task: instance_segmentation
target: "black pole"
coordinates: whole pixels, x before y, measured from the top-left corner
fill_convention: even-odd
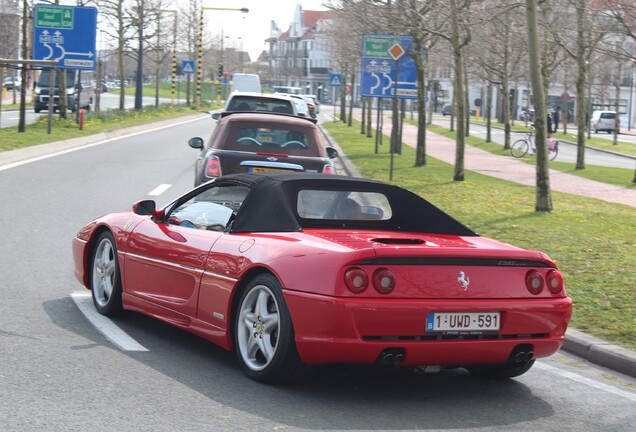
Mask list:
[[[144,9],[144,0],[141,0],[140,2],[138,22],[139,30],[139,42],[138,55],[137,68],[136,81],[135,98],[135,102],[134,106],[135,110],[141,110],[143,107],[142,99],[143,93],[143,41]]]

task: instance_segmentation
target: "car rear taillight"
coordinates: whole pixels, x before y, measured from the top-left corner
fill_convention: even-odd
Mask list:
[[[547,282],[547,286],[550,292],[554,294],[558,294],[563,290],[564,286],[564,280],[562,275],[557,269],[552,269],[548,271],[546,278]]]
[[[322,172],[324,174],[335,174],[335,167],[331,164],[327,164],[325,165],[324,166]]]
[[[220,161],[218,157],[216,156],[210,156],[207,163],[206,170],[206,176],[209,177],[217,177],[221,176],[221,172]]]
[[[373,284],[375,289],[381,294],[387,294],[393,291],[395,287],[395,279],[393,274],[388,270],[383,268],[379,268],[374,272],[373,279]]]
[[[361,269],[356,267],[352,267],[345,272],[344,277],[345,284],[350,291],[357,294],[364,291],[368,285],[368,277],[366,273]]]
[[[544,285],[544,279],[540,272],[536,270],[531,270],[527,272],[525,279],[526,286],[528,290],[531,294],[536,295],[540,293],[543,289]]]

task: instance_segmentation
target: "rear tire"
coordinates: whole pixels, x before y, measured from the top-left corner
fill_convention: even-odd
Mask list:
[[[529,149],[529,145],[527,141],[525,139],[521,139],[514,142],[511,147],[511,155],[516,158],[521,158],[526,155]]]
[[[252,279],[241,296],[234,319],[233,332],[234,345],[238,360],[243,370],[251,378],[262,383],[279,384],[295,381],[301,377],[305,367],[299,357],[295,343],[295,336],[291,319],[282,291],[282,287],[276,278],[270,274],[261,274]]]

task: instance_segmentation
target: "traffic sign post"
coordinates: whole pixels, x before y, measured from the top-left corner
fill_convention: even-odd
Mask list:
[[[391,35],[376,35],[368,34],[363,37],[362,57],[361,96],[368,97],[411,99],[417,99],[417,78],[415,61],[408,53],[413,43],[412,37],[403,35],[399,36]]]
[[[93,7],[86,7],[47,5],[37,4],[35,8],[34,19],[33,60],[58,60],[58,68],[65,69],[94,70],[96,65],[95,55],[96,47],[97,9]]]
[[[332,98],[333,96],[334,113],[333,117],[335,123],[336,119],[336,105],[337,107],[336,98],[336,88],[344,86],[343,85],[343,74],[335,73],[331,73],[330,76],[329,81],[329,85],[333,87],[333,91]]]
[[[181,70],[183,74],[193,74],[195,69],[195,62],[192,60],[183,60],[181,66]]]
[[[400,99],[417,99],[417,77],[414,59],[406,53],[412,50],[413,37],[404,35],[390,35],[368,34],[363,36],[362,51],[362,57],[361,96],[370,97]],[[393,180],[393,170],[395,149],[400,139],[396,132],[398,128],[396,122],[398,117],[394,117],[394,127],[391,134],[390,155],[390,180]],[[378,145],[376,138],[376,154]]]
[[[335,87],[341,87],[343,84],[343,75],[338,73],[330,73],[329,85]]]

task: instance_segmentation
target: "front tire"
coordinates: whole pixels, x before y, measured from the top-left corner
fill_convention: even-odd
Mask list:
[[[526,155],[529,149],[529,145],[527,141],[523,139],[521,139],[514,142],[511,147],[511,155],[516,158],[521,158]]]
[[[233,330],[234,344],[238,360],[243,370],[251,378],[262,383],[279,384],[297,380],[302,374],[304,367],[297,352],[293,327],[289,311],[284,298],[281,285],[273,275],[267,274],[261,274],[252,279],[241,296],[235,316]]]
[[[116,244],[113,236],[109,231],[105,231],[98,238],[91,259],[91,289],[94,306],[100,314],[111,317],[118,315],[123,311],[122,300],[122,289],[121,276],[118,261]]]

